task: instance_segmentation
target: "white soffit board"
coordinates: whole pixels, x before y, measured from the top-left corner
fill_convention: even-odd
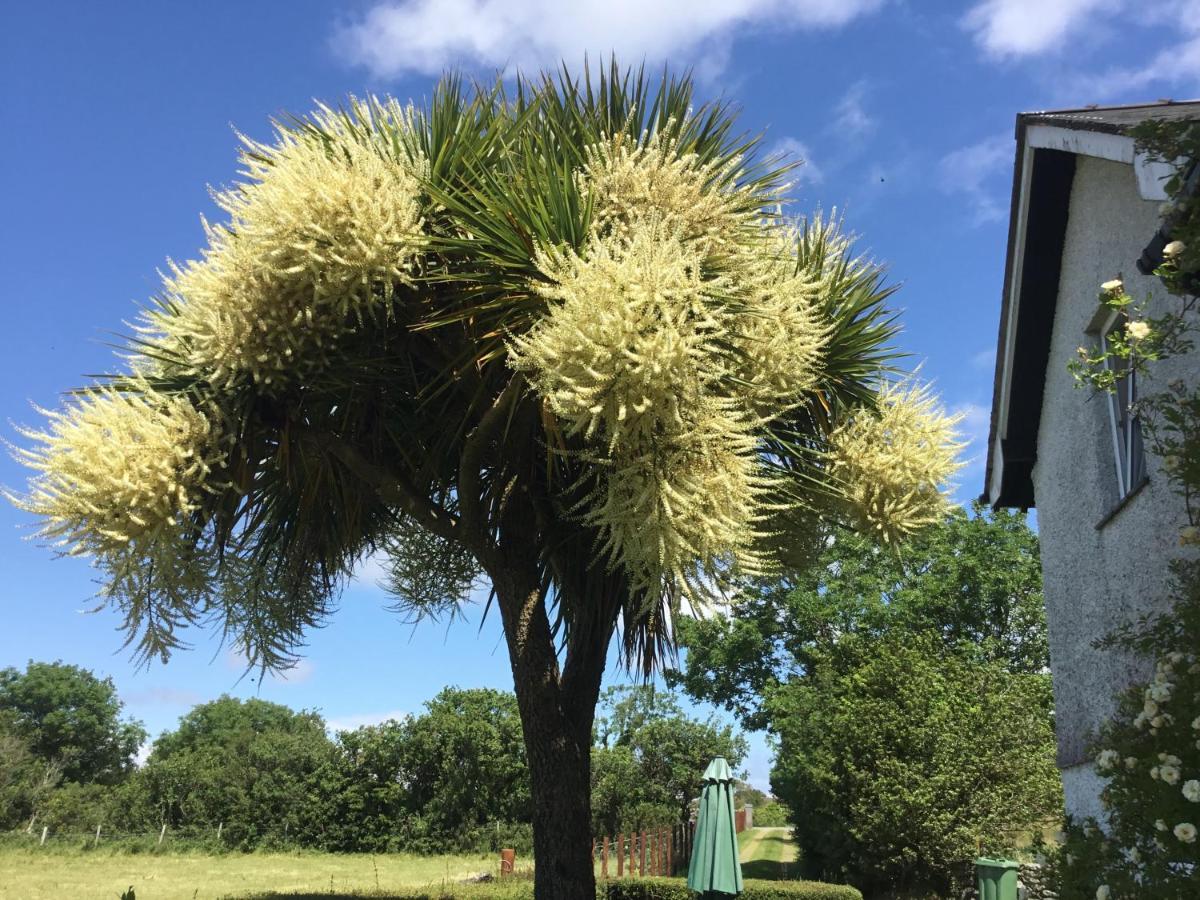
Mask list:
[[[1131,137],[1108,133],[1065,128],[1047,125],[1030,125],[1026,132],[1026,142],[1028,147],[1039,149],[1051,149],[1133,165],[1142,199],[1150,201],[1162,201],[1167,199],[1164,188],[1165,181],[1173,173],[1173,166],[1167,163],[1149,160],[1144,154],[1135,152],[1134,142]]]

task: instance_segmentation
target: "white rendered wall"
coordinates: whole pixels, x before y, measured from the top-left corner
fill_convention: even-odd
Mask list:
[[[1080,345],[1095,343],[1086,332],[1098,309],[1099,284],[1120,274],[1134,298],[1155,295],[1153,310],[1160,312],[1171,302],[1155,278],[1139,275],[1134,263],[1159,226],[1158,203],[1141,199],[1132,165],[1082,156],[1077,160],[1039,432],[1038,459],[1033,475],[1041,541],[1055,699],[1059,765],[1063,770],[1067,813],[1080,816],[1098,815],[1101,780],[1091,772],[1086,753],[1090,737],[1114,709],[1114,695],[1132,680],[1146,678],[1152,663],[1114,651],[1099,651],[1091,645],[1119,624],[1166,608],[1167,560],[1178,554],[1178,528],[1183,522],[1182,501],[1169,489],[1156,458],[1147,456],[1149,482],[1100,528],[1117,503],[1116,471],[1106,398],[1077,387],[1066,366]],[[1194,355],[1160,364],[1141,393],[1157,392],[1167,382],[1182,375],[1195,380],[1198,358]]]

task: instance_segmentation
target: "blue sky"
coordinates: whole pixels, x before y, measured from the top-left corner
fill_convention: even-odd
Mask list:
[[[724,95],[739,104],[746,129],[766,132],[766,145],[806,159],[794,192],[798,209],[839,208],[868,250],[903,284],[904,345],[964,418],[972,442],[960,497],[979,493],[1005,248],[1015,115],[1017,111],[1200,95],[1200,1],[1169,0],[1147,8],[1127,0],[990,0],[956,3],[853,0],[411,0],[341,3],[42,3],[7,4],[0,27],[0,198],[0,305],[0,435],[15,440],[13,424],[38,421],[31,404],[55,406],[61,392],[116,366],[108,343],[156,288],[165,258],[189,259],[203,242],[199,214],[215,215],[207,189],[234,179],[234,128],[266,138],[270,116],[369,91],[421,99],[447,66],[485,75],[505,67],[535,68],[616,51],[621,61],[695,67],[706,96]],[[28,518],[0,502],[0,666],[59,657],[113,676],[130,712],[157,734],[195,703],[229,691],[322,711],[337,726],[353,726],[416,710],[444,685],[512,687],[497,621],[406,627],[390,613],[369,569],[346,591],[340,612],[312,636],[306,660],[286,678],[255,684],[210,636],[195,634],[195,649],[142,672],[133,668],[110,613],[85,614],[95,587],[86,561],[58,559],[28,539]],[[770,755],[759,737],[749,764],[752,780],[765,785]],[[25,473],[7,456],[0,458],[0,484],[19,488]]]

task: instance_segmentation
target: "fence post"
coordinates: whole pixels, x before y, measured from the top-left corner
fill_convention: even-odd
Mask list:
[[[160,847],[164,839],[167,826],[164,820],[161,828],[160,833],[157,844]]]
[[[515,865],[515,849],[509,848],[501,849],[500,873],[502,878],[513,874]]]
[[[644,877],[646,874],[647,852],[647,843],[648,833],[643,829],[639,843],[640,862],[639,869],[640,875]]]
[[[607,835],[603,837],[602,846],[601,871],[602,878],[607,879],[609,875],[609,870],[608,866],[609,860],[609,839]]]
[[[223,821],[220,821],[218,827],[216,837],[217,841],[220,842],[223,828]]]
[[[621,878],[624,874],[624,864],[625,854],[624,837],[623,833],[619,832],[616,839],[616,844],[617,876]]]
[[[98,846],[99,841],[101,833],[101,824],[98,824],[96,829],[94,841],[94,848]]]
[[[48,826],[43,826],[41,835],[40,846],[45,844],[48,831]]]

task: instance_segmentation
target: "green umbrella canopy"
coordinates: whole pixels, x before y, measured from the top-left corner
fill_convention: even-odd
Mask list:
[[[701,795],[693,851],[689,868],[687,884],[690,889],[705,896],[736,895],[742,891],[743,884],[734,819],[733,776],[725,758],[717,757],[709,764],[703,776],[704,785]]]

